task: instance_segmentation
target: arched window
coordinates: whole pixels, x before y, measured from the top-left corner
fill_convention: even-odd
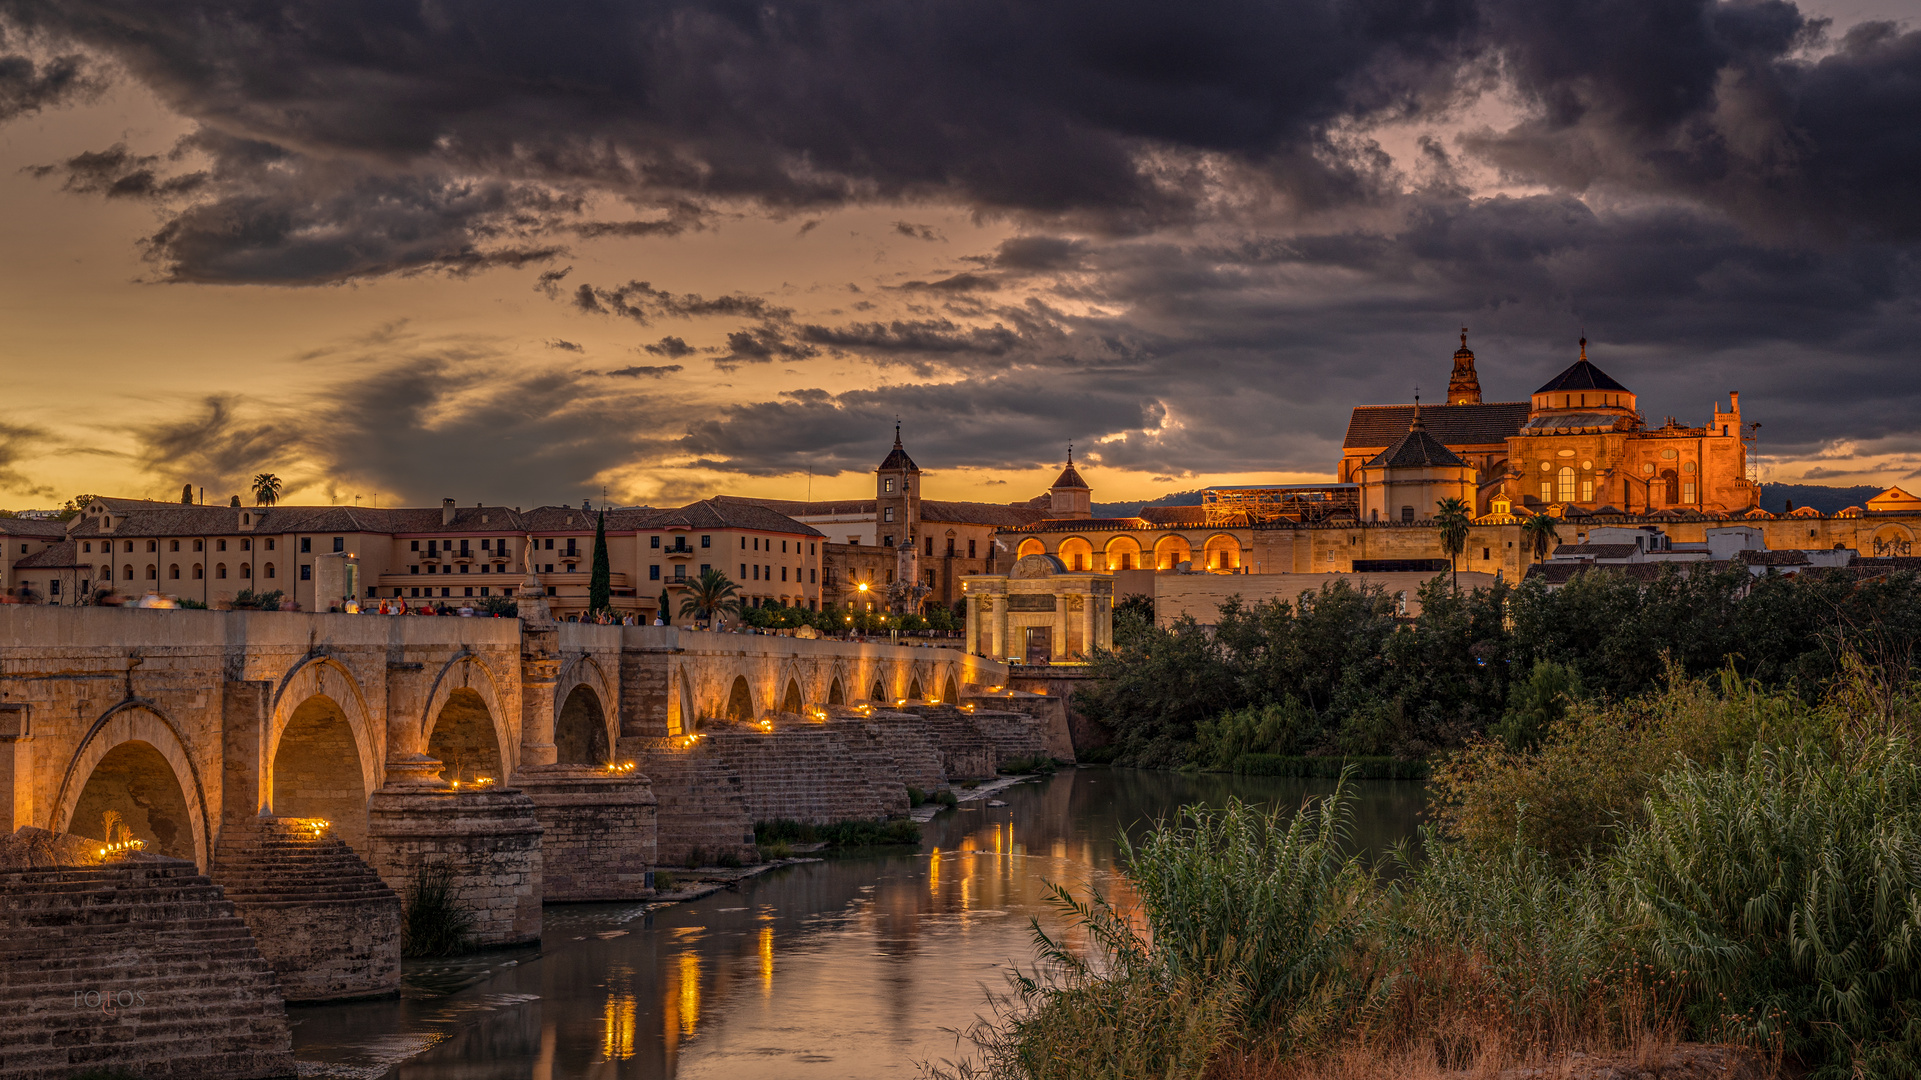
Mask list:
[[[176,564],[171,564],[169,568],[169,580],[177,580],[181,578],[180,567]]]
[[[132,564],[127,564],[123,566],[123,573],[122,580],[132,581],[134,577],[134,572]]]
[[[242,562],[239,568],[241,578],[246,579],[251,579],[252,575],[252,571],[251,564]]]
[[[154,564],[148,564],[146,567],[146,580],[158,580],[158,567]]]
[[[225,563],[216,564],[215,571],[215,579],[226,579],[228,575]]]
[[[1660,475],[1665,487],[1665,503],[1674,504],[1681,502],[1681,492],[1679,476],[1675,470],[1667,469],[1662,471]]]
[[[146,551],[151,553],[158,551],[158,545],[156,540],[148,540],[146,543]]]
[[[192,571],[192,578],[195,580],[200,580],[204,577],[203,570],[203,566],[200,564],[193,564]]]
[[[276,575],[275,563],[268,563],[264,565],[264,576],[268,579],[274,579]]]
[[[1564,466],[1558,472],[1557,501],[1564,502],[1575,502],[1575,480],[1576,474],[1573,466]]]
[[[180,552],[180,541],[176,539],[169,541],[169,552]]]

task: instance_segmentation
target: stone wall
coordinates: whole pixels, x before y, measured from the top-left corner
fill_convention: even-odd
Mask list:
[[[649,777],[657,802],[657,866],[684,867],[697,852],[704,866],[730,854],[746,863],[757,858],[752,819],[748,812],[743,782],[717,755],[702,752],[699,739],[662,739],[622,737],[616,752],[622,759],[636,762],[637,770]]]
[[[247,1080],[294,1075],[287,1018],[274,973],[219,888],[189,862],[146,856],[94,866],[0,870],[0,1080],[64,1080],[93,1069],[183,1080]]]
[[[892,769],[860,740],[860,752],[841,732],[824,725],[812,724],[768,731],[751,728],[715,731],[710,738],[701,740],[700,752],[715,754],[741,781],[748,816],[755,822],[787,819],[815,825],[848,820],[875,820],[907,811],[905,786],[890,774]]]
[[[653,895],[646,878],[657,858],[657,800],[648,777],[637,772],[619,773],[589,766],[559,765],[523,770],[513,783],[529,797],[541,826],[542,889],[544,902],[613,901],[635,899]]]
[[[367,862],[400,897],[408,896],[421,866],[448,867],[453,873],[451,888],[453,902],[474,915],[474,940],[483,947],[531,942],[540,938],[543,867],[540,824],[531,798],[516,789],[465,791],[392,786],[375,793],[371,800]]]
[[[392,995],[399,991],[401,948],[401,902],[396,893],[331,830],[309,821],[269,819],[248,835],[232,829],[223,835],[212,876],[252,932],[263,956],[276,972],[286,1001],[309,1002]]]

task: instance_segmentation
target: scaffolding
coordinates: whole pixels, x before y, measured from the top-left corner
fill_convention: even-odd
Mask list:
[[[1316,523],[1344,513],[1358,515],[1359,492],[1356,484],[1335,484],[1205,489],[1201,496],[1206,523],[1211,526],[1252,525],[1284,521]]]

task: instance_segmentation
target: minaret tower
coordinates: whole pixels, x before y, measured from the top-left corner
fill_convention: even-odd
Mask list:
[[[1461,346],[1454,355],[1453,368],[1449,383],[1447,401],[1448,405],[1478,404],[1483,401],[1476,371],[1474,354],[1467,346],[1467,327],[1462,327],[1461,332]]]

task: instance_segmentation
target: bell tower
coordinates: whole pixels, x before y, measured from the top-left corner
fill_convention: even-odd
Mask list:
[[[876,471],[876,537],[879,544],[890,547],[917,540],[921,503],[920,480],[921,471],[903,449],[898,420],[893,447]]]
[[[1467,327],[1462,327],[1461,332],[1461,346],[1454,355],[1453,368],[1449,382],[1447,400],[1448,405],[1479,404],[1483,401],[1475,365],[1475,355],[1467,346]]]

